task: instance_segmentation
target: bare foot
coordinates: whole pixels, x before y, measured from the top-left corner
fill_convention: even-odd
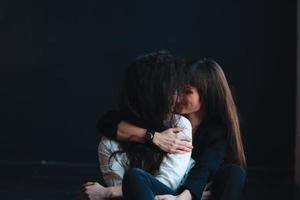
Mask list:
[[[109,198],[109,193],[108,189],[101,185],[97,182],[88,182],[83,185],[81,190],[80,193],[80,200],[104,200],[108,198]]]

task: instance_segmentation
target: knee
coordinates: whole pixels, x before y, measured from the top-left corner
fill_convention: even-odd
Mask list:
[[[131,184],[131,183],[133,184],[139,180],[143,177],[144,177],[145,171],[141,169],[137,168],[132,168],[128,170],[127,170],[124,175],[123,180],[123,184]]]
[[[137,168],[132,168],[128,169],[125,173],[125,175],[130,176],[138,176],[142,175],[146,173],[143,169]]]

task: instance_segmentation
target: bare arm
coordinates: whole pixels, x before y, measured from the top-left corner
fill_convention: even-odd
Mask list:
[[[103,135],[113,140],[122,141],[129,141],[141,143],[145,143],[145,137],[146,129],[139,127],[133,125],[123,120],[122,115],[117,111],[109,111],[104,114],[97,122],[97,130]],[[179,136],[175,134],[183,130],[180,128],[171,128],[164,131],[159,134],[155,133],[153,140],[154,144],[164,151],[170,153],[183,153],[192,151],[192,147],[189,143],[191,140],[191,138],[186,136]]]
[[[153,140],[153,143],[161,149],[166,152],[171,153],[181,153],[190,152],[193,148],[190,142],[191,142],[191,137],[189,137],[185,135],[182,135],[176,134],[184,129],[178,127],[176,128],[169,128],[162,132],[155,132]],[[121,121],[118,125],[117,130],[117,140],[120,141],[129,141],[133,142],[144,143],[145,141],[145,137],[146,129],[139,127],[133,125],[125,121]]]
[[[145,142],[145,135],[146,129],[135,126],[125,121],[122,121],[118,124],[117,129],[117,140],[120,141],[130,141],[134,142],[143,143]]]

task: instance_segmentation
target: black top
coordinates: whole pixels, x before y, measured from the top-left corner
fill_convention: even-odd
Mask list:
[[[228,135],[226,127],[223,125],[217,124],[212,122],[208,123],[203,122],[199,126],[194,134],[193,141],[193,146],[192,157],[196,163],[193,167],[189,173],[187,178],[183,185],[179,189],[178,193],[185,189],[189,189],[195,199],[201,199],[202,194],[206,184],[212,178],[219,168],[225,161],[225,156],[227,145],[227,141]]]
[[[178,193],[186,189],[190,190],[194,198],[201,199],[202,194],[206,184],[214,175],[224,161],[228,142],[228,133],[226,127],[217,123],[211,122],[202,122],[197,129],[193,139],[193,146],[192,157],[196,163],[189,173],[187,178],[184,184],[179,188]],[[98,121],[97,128],[100,133],[111,139],[116,140],[117,136],[117,129],[118,123],[123,119],[117,111],[109,111],[102,116]]]

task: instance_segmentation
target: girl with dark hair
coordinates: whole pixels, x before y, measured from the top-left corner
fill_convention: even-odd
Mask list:
[[[120,116],[125,120],[136,126],[142,127],[148,130],[149,139],[146,144],[126,142],[117,142],[103,136],[99,145],[98,151],[101,171],[106,184],[109,187],[105,187],[95,182],[90,182],[84,185],[84,189],[81,194],[81,199],[103,199],[115,197],[122,197],[122,181],[125,171],[131,168],[141,169],[148,173],[156,179],[158,183],[165,185],[173,189],[177,189],[187,169],[190,159],[191,153],[189,152],[182,154],[169,154],[156,147],[152,142],[152,138],[155,130],[162,131],[177,126],[181,127],[181,129],[175,129],[182,138],[188,141],[191,136],[191,124],[185,117],[178,115],[174,115],[175,101],[177,98],[176,92],[178,89],[178,69],[181,62],[177,60],[167,52],[158,52],[139,57],[126,68],[125,74],[122,86],[120,105]]]
[[[246,164],[237,111],[230,89],[223,71],[219,65],[213,60],[205,59],[188,64],[185,69],[185,83],[179,93],[177,112],[187,117],[192,124],[193,142],[192,158],[194,162],[186,178],[181,186],[176,191],[159,183],[150,175],[141,170],[130,169],[125,173],[123,181],[123,195],[125,200],[164,200],[183,199],[181,200],[200,199],[209,199],[214,200],[218,199],[235,200],[240,199],[244,185],[246,175],[245,170]],[[145,142],[145,134],[146,130],[132,125],[121,118],[119,118],[117,113],[110,112],[105,115],[109,118],[102,118],[99,122],[98,129],[109,137],[120,140],[129,140],[141,143]],[[153,143],[158,147],[166,152],[172,153],[187,152],[191,150],[185,140],[180,139],[170,128],[165,131],[159,132],[155,132],[153,139]]]

